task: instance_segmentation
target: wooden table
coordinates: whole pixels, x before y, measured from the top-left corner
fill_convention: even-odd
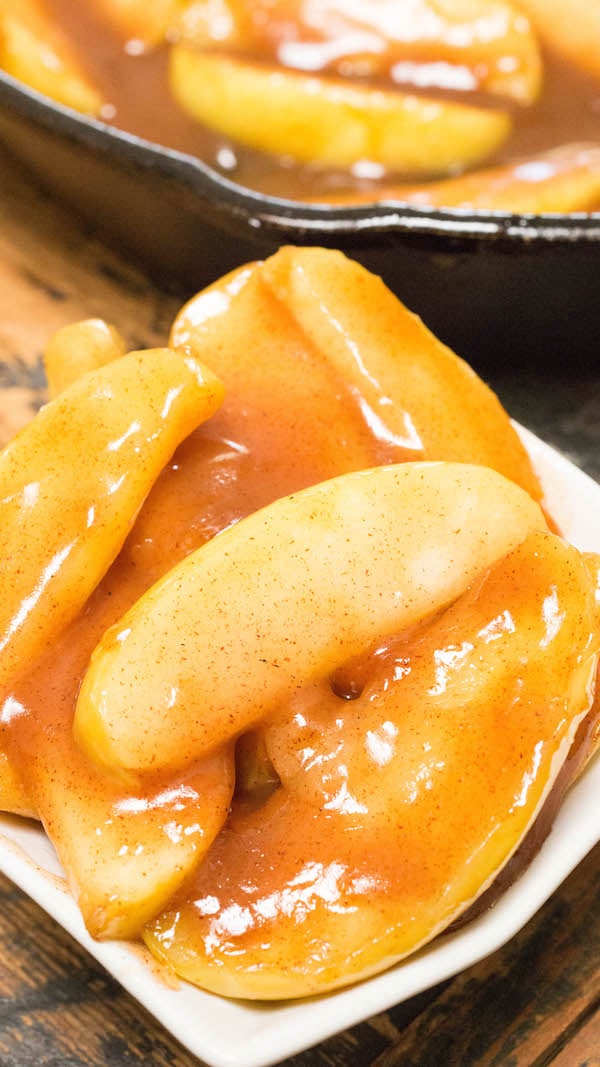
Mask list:
[[[517,938],[504,948],[450,982],[287,1061],[287,1067],[526,1067],[598,1067],[600,1063],[600,850],[596,848]],[[174,311],[180,302],[158,290],[51,203],[33,191],[16,168],[0,157],[0,387],[9,391],[0,407],[0,444],[9,438],[45,397],[41,353],[48,335],[63,323],[90,316],[103,316],[117,324],[133,349],[163,342]],[[124,1067],[136,1064],[158,1067],[191,1067],[196,1062],[33,903],[0,876],[0,1067]],[[600,372],[585,376],[501,368],[489,376],[512,413],[600,479]]]

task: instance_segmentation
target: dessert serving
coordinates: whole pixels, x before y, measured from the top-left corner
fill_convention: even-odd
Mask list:
[[[600,21],[596,5],[583,0],[469,0],[323,0],[218,0],[209,4],[195,0],[95,0],[83,6],[72,0],[25,0],[17,6],[0,0],[0,67],[63,104],[157,143],[198,157],[240,185],[289,200],[339,205],[392,200],[415,206],[535,213],[592,212],[600,208],[600,149],[598,103],[600,88]]]
[[[89,931],[95,939],[142,938],[155,956],[192,983],[230,997],[281,999],[325,992],[385,969],[487,903],[501,873],[515,879],[532,854],[527,835],[547,833],[562,795],[594,753],[599,734],[594,692],[600,637],[598,602],[600,556],[578,550],[559,535],[526,450],[494,394],[372,275],[334,251],[285,248],[265,262],[247,264],[199,294],[177,314],[167,348],[127,354],[116,331],[95,320],[63,328],[48,345],[47,370],[51,401],[0,455],[3,598],[0,808],[40,820],[53,843]]]

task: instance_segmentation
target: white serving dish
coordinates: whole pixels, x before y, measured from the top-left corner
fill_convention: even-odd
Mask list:
[[[66,929],[83,946],[188,1049],[212,1067],[266,1067],[319,1042],[337,1032],[386,1009],[450,977],[488,955],[514,937],[600,839],[600,758],[595,759],[568,793],[548,838],[527,869],[487,913],[458,931],[442,937],[411,958],[380,975],[343,991],[310,1000],[267,1005],[228,1001],[181,983],[178,988],[169,987],[157,966],[150,963],[141,947],[120,943],[96,943],[88,934],[75,904],[68,893],[56,855],[48,839],[37,824],[0,814],[0,869]],[[554,515],[561,529],[579,548],[600,552],[600,486],[529,432],[520,430],[543,482]]]

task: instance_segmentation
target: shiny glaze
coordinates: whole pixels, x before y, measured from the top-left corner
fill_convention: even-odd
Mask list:
[[[207,852],[216,866],[230,836],[244,826],[280,779],[273,769],[276,734],[248,741],[244,758],[237,761],[237,796],[231,821],[228,816],[236,771],[234,739],[179,769],[147,772],[135,780],[98,770],[73,741],[72,726],[76,698],[93,649],[103,635],[155,580],[214,534],[280,496],[347,471],[409,459],[462,458],[487,462],[516,478],[539,497],[539,487],[509,421],[490,392],[372,277],[334,252],[285,249],[264,265],[251,265],[226,278],[188,304],[175,323],[171,341],[196,349],[225,382],[226,397],[220,411],[187,438],[160,474],[113,565],[76,618],[11,688],[2,708],[2,745],[19,777],[26,805],[40,814],[60,856],[91,931],[100,936],[133,936],[170,901]],[[289,856],[314,844],[317,867],[321,861],[322,827],[315,822],[308,778],[308,797],[281,789],[267,801],[265,828],[251,831],[252,848],[258,848],[274,811],[274,832],[262,860],[266,887],[279,860],[272,846],[283,832],[284,810],[308,817]],[[363,687],[355,671],[337,674],[335,684],[343,694]],[[68,465],[89,440],[90,425],[85,424],[73,446]],[[565,671],[578,651],[575,637],[569,653],[557,658]],[[543,772],[532,791],[533,801],[550,785]],[[243,879],[246,860],[240,853],[236,878]],[[328,696],[346,714],[353,704]],[[576,589],[565,568],[565,594]],[[572,573],[581,575],[583,563],[572,564]]]
[[[393,296],[381,280],[339,252],[286,247],[264,262],[240,269],[198,295],[181,310],[171,332],[171,344],[197,347],[226,383],[226,398],[210,429],[223,427],[223,437],[243,438],[255,458],[252,467],[267,465],[276,479],[272,499],[329,476],[382,463],[436,459],[482,463],[517,482],[539,501],[542,492],[526,452],[497,398],[462,360],[436,339],[423,323]],[[259,331],[261,360],[247,340],[252,329]],[[252,408],[260,412],[260,425],[248,416]],[[245,491],[246,467],[236,491]],[[302,439],[303,458],[298,456],[298,434]]]

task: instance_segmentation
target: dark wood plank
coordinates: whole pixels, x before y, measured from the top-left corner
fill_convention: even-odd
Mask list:
[[[550,1061],[546,1060],[538,1062],[534,1067],[546,1067],[546,1064],[551,1063],[553,1067],[600,1067],[600,1011],[596,1011],[592,1017],[586,1021]]]
[[[158,1067],[190,1067],[198,1062],[182,1048],[104,972],[102,968],[35,904],[0,875],[0,1062],[3,1067],[27,1067],[34,1064],[53,1064],[68,1067],[153,1063]]]
[[[82,231],[77,222],[29,185],[18,168],[2,156],[0,147],[0,389],[11,388],[10,403],[0,405],[0,445],[6,442],[31,416],[32,412],[45,398],[45,383],[42,365],[42,353],[49,336],[63,324],[91,317],[102,317],[114,323],[121,331],[132,349],[165,344],[170,324],[180,303],[156,290],[145,278],[104,247],[97,237]]]
[[[592,853],[516,939],[477,966],[457,977],[435,1003],[405,1029],[392,1049],[376,1061],[376,1067],[429,1067],[437,1063],[453,1067],[539,1067],[565,1052],[580,1030],[598,1017],[600,1009],[600,914],[597,904],[600,887],[600,847]]]

